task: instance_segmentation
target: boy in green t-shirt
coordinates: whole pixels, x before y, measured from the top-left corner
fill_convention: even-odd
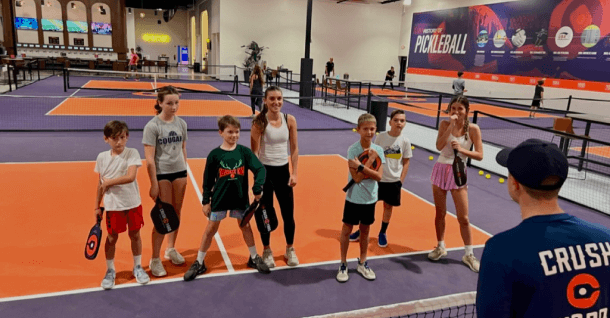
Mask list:
[[[248,186],[248,175],[247,170],[251,170],[254,174],[254,184],[252,188],[256,201],[262,197],[262,189],[265,179],[265,168],[249,148],[237,144],[240,131],[240,122],[232,116],[226,115],[218,119],[219,133],[223,139],[223,144],[219,147],[212,150],[208,156],[204,173],[202,209],[204,214],[209,220],[198,252],[197,259],[191,266],[184,276],[185,282],[195,279],[197,275],[203,274],[207,269],[204,262],[205,255],[211,244],[213,237],[217,233],[221,220],[226,218],[228,210],[231,217],[236,218],[239,225],[245,211],[249,207]],[[270,272],[268,267],[257,253],[251,226],[248,224],[241,228],[242,234],[250,253],[250,257],[247,265],[252,268],[256,268],[259,272],[266,273]]]

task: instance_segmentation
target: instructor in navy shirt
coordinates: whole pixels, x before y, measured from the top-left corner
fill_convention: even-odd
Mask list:
[[[508,190],[511,198],[519,204],[523,222],[514,228],[496,235],[487,241],[481,261],[477,292],[477,318],[527,317],[569,318],[609,317],[608,308],[610,304],[610,230],[602,226],[579,219],[564,212],[558,204],[558,194],[568,174],[568,161],[556,145],[531,138],[512,149],[503,149],[496,157],[497,162],[508,169]]]

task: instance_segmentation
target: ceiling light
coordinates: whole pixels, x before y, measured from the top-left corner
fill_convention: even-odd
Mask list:
[[[403,3],[403,5],[411,5],[411,0],[404,0]]]
[[[145,17],[145,13],[143,12],[141,12],[140,15],[141,18],[144,18]]]

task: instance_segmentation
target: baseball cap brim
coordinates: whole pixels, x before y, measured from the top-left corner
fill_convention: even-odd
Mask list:
[[[515,148],[505,148],[498,153],[496,157],[496,162],[502,166],[505,167],[507,167],[508,160],[510,152]]]

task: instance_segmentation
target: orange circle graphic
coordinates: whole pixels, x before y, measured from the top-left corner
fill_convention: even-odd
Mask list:
[[[573,307],[581,309],[587,309],[593,307],[597,301],[599,297],[600,293],[599,288],[600,286],[598,280],[593,276],[589,274],[579,274],[573,278],[570,282],[567,287],[567,297],[568,301]],[[585,293],[587,289],[586,286],[594,291],[587,297],[576,297],[577,293],[581,293],[583,288]]]

